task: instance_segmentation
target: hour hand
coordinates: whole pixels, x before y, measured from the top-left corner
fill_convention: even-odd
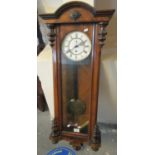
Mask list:
[[[73,49],[69,49],[69,50],[64,53],[67,53],[71,52],[71,50]]]
[[[76,46],[78,47],[84,44],[86,44],[84,43],[88,40],[86,40],[81,42]]]

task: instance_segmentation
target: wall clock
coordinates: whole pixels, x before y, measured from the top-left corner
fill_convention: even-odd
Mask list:
[[[100,61],[101,51],[103,44],[104,46],[105,37],[107,33],[105,29],[109,22],[115,10],[103,10],[97,11],[92,7],[82,2],[71,2],[65,4],[58,9],[54,14],[44,14],[40,15],[48,26],[50,30],[49,38],[52,49],[53,55],[53,64],[54,86],[54,106],[55,118],[52,127],[52,131],[50,137],[53,143],[56,143],[63,139],[68,140],[76,150],[79,150],[84,143],[88,143],[94,151],[98,150],[101,144],[101,134],[97,122],[98,94],[99,79]]]

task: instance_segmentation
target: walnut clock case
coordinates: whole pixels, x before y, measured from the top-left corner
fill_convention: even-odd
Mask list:
[[[105,29],[109,22],[115,10],[103,10],[97,11],[92,7],[85,3],[81,2],[71,2],[65,4],[58,9],[54,14],[44,14],[40,15],[48,26],[50,30],[49,38],[52,49],[53,55],[53,64],[54,86],[54,106],[55,118],[52,127],[52,131],[50,137],[53,143],[57,143],[59,141],[63,139],[68,140],[76,150],[79,150],[84,143],[88,143],[94,151],[98,150],[101,144],[101,134],[97,122],[98,94],[99,80],[100,62],[101,50],[104,44],[105,38],[107,34]]]

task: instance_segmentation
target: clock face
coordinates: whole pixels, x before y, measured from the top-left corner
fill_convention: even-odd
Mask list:
[[[91,42],[87,35],[85,33],[78,31],[73,31],[75,32],[68,33],[65,37],[62,43],[62,51],[66,56],[69,59],[73,61],[80,61],[85,59],[90,55],[91,51]]]

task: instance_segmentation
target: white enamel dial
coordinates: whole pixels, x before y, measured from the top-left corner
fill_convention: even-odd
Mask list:
[[[66,56],[68,58],[73,61],[80,61],[85,59],[90,55],[91,51],[91,42],[87,35],[84,33],[79,31],[75,31],[73,32],[72,32],[68,34],[67,34],[62,43],[62,51]]]

